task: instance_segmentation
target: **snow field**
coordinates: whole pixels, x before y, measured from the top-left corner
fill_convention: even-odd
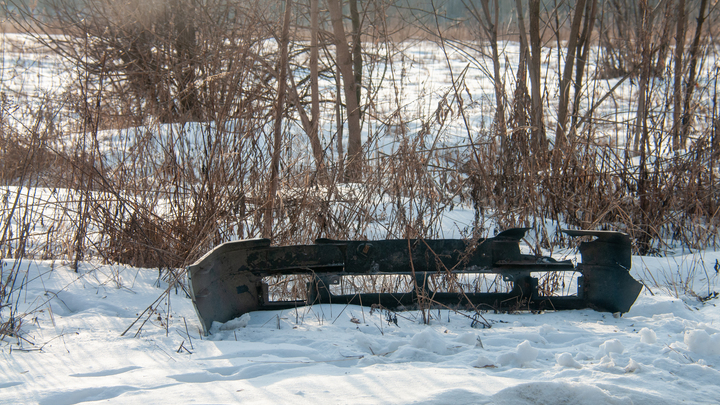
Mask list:
[[[430,310],[431,325],[422,325],[419,311],[397,312],[398,325],[386,321],[387,313],[361,306],[319,305],[281,311],[254,312],[224,324],[215,324],[211,335],[203,337],[191,303],[181,291],[171,291],[168,300],[162,300],[136,338],[137,324],[124,336],[120,336],[138,316],[164,292],[163,283],[158,287],[156,270],[84,264],[77,274],[61,263],[25,261],[20,265],[26,282],[17,305],[29,314],[23,318],[24,339],[5,337],[0,346],[0,404],[36,403],[57,404],[106,402],[117,403],[234,403],[338,403],[629,404],[717,403],[720,384],[720,311],[717,300],[705,302],[644,291],[631,311],[621,317],[589,310],[508,314],[484,313],[493,328],[475,330],[465,315],[445,310]]]

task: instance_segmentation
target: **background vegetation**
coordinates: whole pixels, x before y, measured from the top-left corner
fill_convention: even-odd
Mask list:
[[[7,257],[61,258],[76,263],[86,257],[161,269],[170,280],[180,277],[177,271],[219,243],[239,238],[270,236],[275,244],[308,243],[319,237],[343,239],[442,237],[441,215],[458,206],[472,207],[476,221],[459,232],[468,238],[487,236],[504,227],[528,226],[534,229],[533,250],[550,249],[565,242],[555,234],[555,226],[621,230],[633,236],[637,254],[659,254],[669,250],[713,247],[717,244],[718,190],[717,26],[718,6],[706,0],[598,0],[558,1],[517,0],[512,8],[507,2],[487,1],[441,2],[309,0],[274,2],[215,0],[47,0],[41,3],[5,1],[0,122],[0,176],[3,198],[0,210],[0,256]],[[416,79],[401,74],[410,65],[428,63],[415,52],[422,47],[434,48],[433,61],[447,67],[450,85],[421,109],[407,111],[423,92],[409,89]],[[491,82],[491,103],[471,91],[467,79],[473,74]],[[441,141],[450,132],[465,140],[451,144]],[[480,112],[489,119],[478,124],[469,117]],[[384,147],[383,139],[393,139],[393,148]]]

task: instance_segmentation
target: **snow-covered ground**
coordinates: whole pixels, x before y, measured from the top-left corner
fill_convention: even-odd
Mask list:
[[[704,303],[689,297],[674,298],[666,289],[647,286],[630,312],[620,317],[590,310],[483,315],[492,325],[490,329],[473,328],[467,314],[433,309],[431,325],[423,325],[418,311],[396,312],[397,324],[387,321],[388,313],[358,306],[320,305],[282,311],[256,312],[203,338],[191,301],[182,291],[173,291],[154,306],[157,310],[137,334],[145,315],[124,336],[120,335],[164,292],[165,284],[157,282],[157,270],[83,263],[78,274],[59,262],[22,261],[17,283],[26,283],[20,294],[14,295],[19,309],[25,313],[22,338],[5,337],[0,343],[0,404],[38,403],[52,405],[101,402],[122,403],[314,403],[631,404],[720,403],[720,302],[717,298]],[[639,278],[644,273],[661,280],[665,271],[688,272],[692,260],[683,260],[672,269],[667,259],[634,258],[632,275]],[[698,274],[698,282],[709,281],[715,289],[718,276],[710,265],[710,281]],[[714,263],[719,254],[705,253],[704,262]],[[4,261],[6,273],[13,263]]]

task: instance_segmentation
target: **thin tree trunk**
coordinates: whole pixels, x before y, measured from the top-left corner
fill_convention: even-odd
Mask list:
[[[303,128],[308,135],[311,145],[313,155],[316,163],[317,177],[321,183],[325,183],[328,178],[327,171],[325,167],[323,155],[323,149],[319,137],[319,86],[318,47],[319,13],[318,0],[311,0],[310,6],[311,32],[310,59],[310,78],[311,106],[310,117],[308,117],[305,109],[301,106],[299,93],[292,74],[290,76],[293,98],[299,114]]]
[[[310,61],[310,77],[311,99],[311,142],[313,138],[317,139],[319,146],[319,55],[318,41],[319,31],[319,0],[310,0],[311,26]],[[317,160],[318,157],[313,145],[313,151]],[[321,159],[319,163],[322,163],[322,152],[320,156]]]
[[[638,103],[635,128],[635,135],[633,145],[633,150],[637,153],[640,149],[645,150],[644,145],[647,140],[647,90],[651,72],[651,42],[652,14],[647,0],[640,0],[639,6],[641,11],[642,20],[638,38],[641,46],[641,71],[639,79],[638,92]]]
[[[653,76],[664,76],[664,73],[666,65],[667,54],[669,47],[669,41],[671,29],[672,28],[670,23],[672,19],[673,9],[673,0],[666,1],[665,9],[662,21],[662,33],[659,41],[652,41],[658,44],[654,46],[653,54],[656,55],[656,62],[653,66]]]
[[[527,71],[529,56],[528,44],[525,27],[524,13],[521,0],[516,0],[520,45],[516,84],[516,88],[514,94],[512,119],[515,123],[512,133],[513,137],[517,134],[522,134],[522,148],[528,153],[533,151],[524,149],[530,147],[530,139],[528,130],[527,130],[529,114],[531,107],[527,84]],[[533,162],[536,160],[534,155],[528,155],[528,161]]]
[[[582,33],[580,39],[580,52],[576,59],[576,73],[574,87],[574,99],[572,113],[572,128],[576,125],[579,112],[579,108],[585,65],[586,65],[594,24],[596,18],[597,4],[597,0],[591,0],[591,2],[586,4],[586,17],[584,21]]]
[[[346,164],[345,180],[349,182],[354,182],[359,181],[362,177],[362,147],[361,138],[360,115],[357,99],[357,90],[353,70],[352,59],[346,39],[343,23],[342,6],[342,0],[328,0],[328,7],[333,28],[337,56],[336,59],[343,81],[347,114],[348,132],[348,160]]]
[[[336,136],[337,140],[336,145],[338,156],[338,164],[337,171],[344,179],[344,155],[343,138],[344,134],[343,127],[343,117],[341,105],[341,99],[342,87],[339,69],[336,69],[335,79],[335,83],[337,98],[335,105],[335,109],[337,133]]]
[[[566,127],[570,89],[570,84],[575,58],[576,48],[578,40],[578,35],[584,12],[585,4],[585,0],[577,0],[575,7],[566,54],[564,69],[560,84],[560,94],[558,110],[558,120],[556,132],[556,136],[555,151],[557,157],[563,150],[567,141]]]
[[[495,14],[494,19],[489,10],[489,0],[482,0],[481,3],[486,22],[483,27],[490,38],[490,43],[492,51],[494,83],[495,87],[496,107],[496,119],[495,121],[497,134],[500,138],[503,145],[506,140],[504,102],[503,96],[504,94],[504,87],[500,72],[500,65],[497,41],[498,5],[498,0],[494,2],[494,10]],[[478,18],[481,23],[483,19]]]
[[[199,99],[195,85],[196,77],[195,69],[197,64],[196,46],[197,42],[196,35],[196,30],[191,14],[192,10],[188,10],[176,0],[170,3],[173,9],[173,23],[177,32],[175,44],[177,55],[179,58],[179,66],[176,67],[177,70],[178,100],[181,109],[180,113],[188,115],[185,117],[177,117],[183,119],[200,120],[203,118]]]
[[[279,167],[282,133],[282,119],[284,112],[284,108],[286,85],[289,33],[289,29],[291,14],[292,0],[286,0],[283,24],[280,45],[280,54],[278,82],[278,91],[275,109],[274,138],[271,162],[271,171],[270,188],[264,217],[263,232],[263,237],[271,239],[273,235],[273,211],[278,187]]]
[[[539,23],[540,19],[540,0],[529,0],[529,21],[530,51],[531,55],[529,63],[529,73],[531,85],[531,94],[532,112],[531,116],[532,126],[532,145],[536,152],[545,151],[545,134],[543,112],[541,80],[541,44]]]
[[[639,80],[639,97],[635,133],[634,149],[637,153],[639,147],[640,157],[637,187],[642,218],[640,226],[642,233],[636,238],[640,254],[646,254],[649,250],[652,230],[650,224],[650,185],[649,174],[647,169],[648,141],[647,112],[647,88],[651,73],[651,44],[652,14],[647,0],[640,0],[639,4],[642,17],[642,22],[638,38],[641,45],[641,72]]]
[[[308,116],[304,108],[301,104],[300,96],[293,76],[291,73],[288,77],[291,83],[291,94],[299,115],[301,123],[310,140],[312,151],[316,164],[317,175],[320,182],[324,183],[328,177],[324,163],[323,154],[323,150],[319,138],[317,124],[314,124]]]
[[[361,23],[357,5],[357,0],[349,0],[350,12],[352,27],[352,45],[353,63],[356,92],[356,98],[359,106],[361,103],[362,69],[363,66],[361,40]]]
[[[515,115],[518,120],[517,125],[523,127],[527,127],[526,116],[528,95],[527,90],[527,68],[529,56],[528,44],[525,27],[524,14],[521,0],[516,0],[516,6],[517,12],[520,43],[520,51],[517,75],[517,85],[514,102],[515,108]],[[522,113],[518,113],[520,109],[522,109]]]
[[[707,6],[707,0],[701,0],[694,38],[690,50],[690,60],[689,75],[685,91],[685,97],[683,110],[682,125],[681,148],[684,148],[687,142],[691,122],[690,118],[692,114],[691,107],[692,97],[696,81],[696,72],[699,53],[701,34],[704,22],[706,17],[705,13]]]
[[[518,19],[518,23],[520,43],[520,48],[519,65],[526,65],[528,62],[529,56],[528,42],[524,19],[524,8],[521,0],[515,0],[516,10]]]
[[[679,0],[677,7],[677,19],[674,62],[674,79],[673,122],[672,133],[673,149],[677,151],[680,147],[681,133],[681,122],[682,86],[682,78],[684,45],[686,34],[685,26],[687,18],[685,0]]]

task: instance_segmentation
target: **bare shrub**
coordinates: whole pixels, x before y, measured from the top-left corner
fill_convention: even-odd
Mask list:
[[[41,204],[54,207],[58,214],[42,214],[27,195],[3,204],[3,256],[59,257],[76,262],[89,257],[161,269],[171,284],[182,278],[181,268],[222,242],[260,236],[266,223],[275,244],[311,243],[317,237],[336,239],[443,238],[443,216],[455,207],[473,205],[475,223],[455,225],[458,234],[473,240],[519,225],[534,228],[530,247],[537,253],[567,243],[553,232],[558,227],[623,230],[636,238],[636,253],[658,253],[676,246],[696,249],[717,243],[717,106],[705,101],[717,92],[710,85],[716,78],[698,56],[697,81],[704,86],[688,101],[688,141],[670,153],[669,128],[681,119],[670,110],[678,90],[656,77],[665,69],[675,20],[665,4],[652,10],[655,24],[622,8],[623,2],[605,2],[593,21],[593,1],[577,13],[569,4],[543,9],[544,2],[529,0],[530,12],[518,33],[500,22],[500,3],[487,1],[471,14],[473,21],[448,21],[436,10],[410,18],[418,10],[394,9],[386,2],[359,3],[360,33],[342,25],[343,15],[332,34],[330,14],[317,8],[317,22],[305,22],[302,12],[309,4],[297,1],[286,20],[277,8],[247,7],[242,2],[185,0],[134,2],[128,11],[113,0],[91,1],[50,0],[54,12],[42,16],[17,1],[4,10],[41,43],[72,63],[67,91],[43,109],[37,99],[24,110],[20,99],[4,98],[1,117],[2,179],[5,184],[63,190]],[[408,66],[425,61],[405,51],[414,42],[396,43],[391,38],[412,38],[415,31],[438,42],[440,53],[427,55],[448,69],[450,80],[439,89],[407,89],[420,80],[404,74]],[[351,174],[362,181],[348,184],[343,132],[357,94],[352,135],[365,134],[361,148],[351,151],[363,160]],[[637,90],[626,100],[599,78],[618,75],[635,80],[644,65],[644,108],[639,107]],[[573,55],[560,46],[547,53],[548,38],[565,38],[567,32],[582,33]],[[470,82],[493,78],[489,94],[472,94]],[[343,73],[338,77],[336,42],[353,43],[343,53]],[[500,38],[520,39],[518,62]],[[463,141],[452,144],[441,141],[449,133],[462,133]],[[446,35],[449,26],[458,31],[461,23],[473,26],[461,35]],[[567,142],[554,142],[560,118]],[[361,84],[354,93],[342,84],[345,77]],[[23,116],[22,125],[8,123],[9,111]],[[564,113],[560,114],[559,89],[552,76],[563,85]],[[697,55],[713,51],[705,41],[698,41]],[[410,97],[423,98],[417,111],[409,111]],[[677,68],[687,77],[690,61],[684,57]],[[23,244],[30,237],[42,240],[29,252]],[[595,37],[603,49],[590,61]],[[562,283],[549,277],[545,288],[548,292]],[[287,97],[279,104],[281,83],[287,86]],[[472,123],[470,113],[493,120]],[[283,28],[287,28],[288,42],[279,46]],[[42,233],[29,231],[47,221]],[[448,289],[463,289],[448,278]],[[453,69],[461,59],[463,70]]]

